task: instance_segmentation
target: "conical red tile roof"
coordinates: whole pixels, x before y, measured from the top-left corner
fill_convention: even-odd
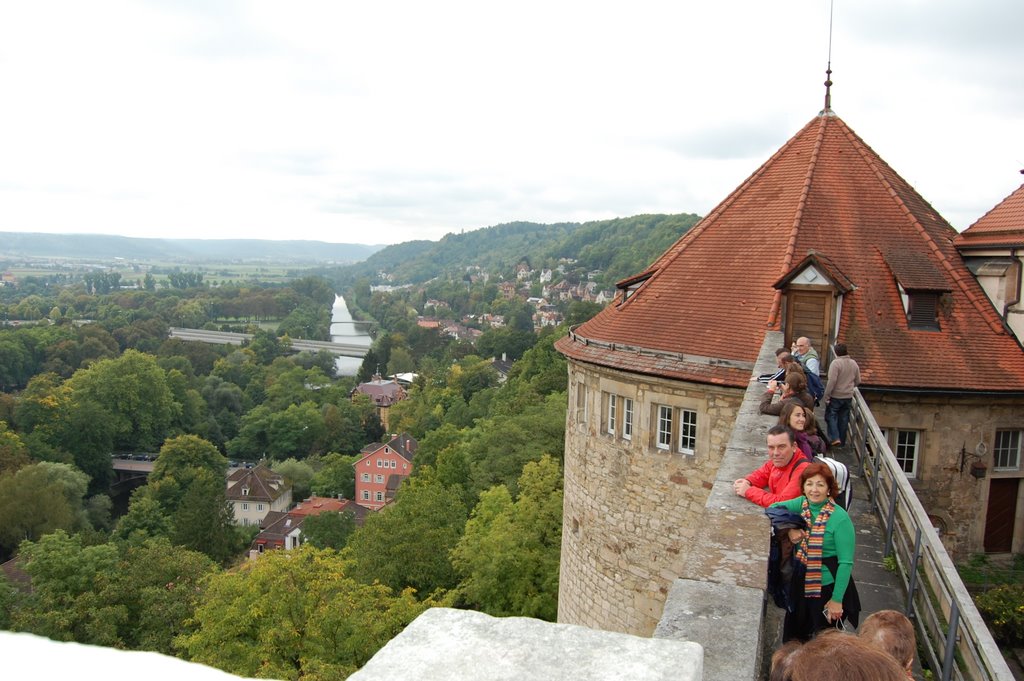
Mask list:
[[[654,262],[645,281],[559,342],[557,348],[570,358],[603,366],[665,377],[746,387],[767,329],[781,330],[782,294],[773,285],[813,253],[854,287],[843,297],[839,336],[860,364],[865,386],[927,390],[968,390],[1024,392],[1024,352],[1008,332],[954,247],[955,230],[838,117],[830,112],[814,118],[717,207]],[[944,292],[939,331],[909,329],[896,280],[898,275],[905,288]]]
[[[964,250],[979,248],[991,248],[995,247],[1024,248],[1024,184],[1015,191],[957,237],[956,242],[957,247]]]

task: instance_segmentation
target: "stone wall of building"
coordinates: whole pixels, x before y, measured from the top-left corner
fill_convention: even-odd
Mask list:
[[[1019,460],[1016,470],[994,471],[993,451],[997,429],[1024,431],[1024,398],[960,395],[941,396],[898,393],[882,393],[864,390],[863,394],[880,428],[886,431],[889,445],[897,455],[898,430],[917,431],[919,437],[916,470],[908,477],[920,500],[938,528],[948,551],[958,561],[971,553],[983,551],[989,487],[993,479],[1024,477]],[[1024,520],[1021,516],[1024,500],[1018,499],[1013,547],[1016,552],[1024,551]],[[961,448],[969,455],[979,452],[979,442],[984,453],[980,460],[986,467],[985,477],[979,479],[971,474],[972,457],[967,456],[961,470]]]
[[[672,582],[691,573],[689,550],[700,532],[701,518],[745,391],[741,390],[641,376],[569,361],[570,396],[566,430],[564,503],[558,621],[647,636],[654,631]],[[692,455],[676,440],[667,452],[656,445],[658,405],[668,405],[677,415],[683,411],[696,412],[696,432]],[[626,400],[632,400],[633,429],[627,440],[622,430]],[[610,433],[608,415],[610,396],[615,396],[617,417]]]

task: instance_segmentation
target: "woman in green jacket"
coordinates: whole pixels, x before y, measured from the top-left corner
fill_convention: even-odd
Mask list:
[[[847,619],[856,626],[859,616],[860,604],[851,575],[854,560],[855,532],[848,513],[834,502],[838,489],[830,468],[824,463],[811,463],[801,471],[801,488],[804,496],[772,504],[802,516],[809,530],[789,529],[789,538],[793,545],[793,558],[803,569],[802,594],[795,594],[796,606],[792,612],[787,612],[784,624],[783,641],[795,639],[808,640],[818,631]]]

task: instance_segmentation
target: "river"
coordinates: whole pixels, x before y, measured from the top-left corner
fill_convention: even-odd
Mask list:
[[[353,320],[343,296],[337,295],[332,310],[332,319],[330,329],[331,341],[355,345],[364,346],[369,349],[373,340],[369,333],[370,323]],[[336,372],[338,376],[353,376],[357,374],[362,362],[361,358],[339,356],[336,360]]]

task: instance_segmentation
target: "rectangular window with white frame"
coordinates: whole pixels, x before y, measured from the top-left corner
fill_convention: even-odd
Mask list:
[[[689,455],[695,454],[697,438],[697,411],[689,409],[679,409],[679,443],[678,448],[681,453]]]
[[[656,424],[657,422],[655,443],[657,448],[663,450],[670,450],[672,446],[672,435],[673,411],[672,407],[665,405],[657,405]]]
[[[895,447],[893,451],[895,457],[901,468],[908,478],[916,478],[918,473],[918,455],[920,448],[921,432],[914,430],[895,430]]]
[[[633,416],[634,412],[633,407],[633,400],[630,398],[623,398],[622,434],[623,439],[628,440],[632,440],[633,426]]]
[[[1020,470],[1022,430],[996,430],[993,452],[994,470],[999,471],[1013,471]]]
[[[618,396],[614,394],[607,394],[607,407],[606,430],[607,433],[614,436],[617,430],[617,420]]]

